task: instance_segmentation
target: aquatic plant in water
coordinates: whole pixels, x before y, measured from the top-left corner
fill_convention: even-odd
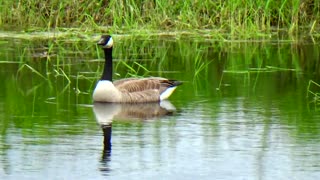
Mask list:
[[[312,80],[309,80],[308,86],[307,89],[307,97],[311,100],[310,103],[314,104],[314,105],[316,108],[320,106],[320,84],[319,84],[316,82]]]

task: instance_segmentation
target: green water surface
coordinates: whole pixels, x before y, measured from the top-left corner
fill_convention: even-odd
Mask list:
[[[91,96],[94,87],[102,72],[103,60],[103,52],[95,43],[99,35],[90,38],[72,37],[31,39],[3,37],[0,41],[0,179],[105,179],[105,177],[113,179],[278,179],[320,179],[320,114],[318,105],[307,91],[309,81],[319,82],[320,65],[319,67],[320,46],[307,38],[300,41],[280,40],[232,42],[201,38],[183,38],[114,36],[114,79],[136,76],[160,76],[183,81],[183,83],[169,99],[169,109],[157,104],[131,105],[93,104]],[[315,84],[308,88],[315,92],[320,90]]]

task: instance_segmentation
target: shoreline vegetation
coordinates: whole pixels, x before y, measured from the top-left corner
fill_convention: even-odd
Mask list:
[[[320,36],[320,1],[312,0],[286,0],[282,1],[266,0],[255,0],[243,1],[239,0],[219,1],[211,1],[207,0],[203,1],[195,0],[177,1],[153,0],[155,1],[133,0],[95,0],[91,1],[53,0],[46,1],[28,0],[20,0],[16,1],[4,1],[0,2],[1,9],[0,16],[0,29],[5,31],[40,32],[67,32],[71,33],[84,31],[89,33],[93,32],[125,34],[125,33],[132,34],[136,33],[149,34],[161,34],[171,36],[185,34],[203,34],[209,37],[213,36],[223,39],[227,37],[233,39],[249,39],[253,37],[268,38],[281,36],[296,37],[303,35]]]

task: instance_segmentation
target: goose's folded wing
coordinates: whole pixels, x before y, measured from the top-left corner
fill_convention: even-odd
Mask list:
[[[137,80],[140,78],[126,78],[124,79],[120,79],[113,82],[114,86],[121,86],[121,85],[126,83],[127,82]]]
[[[144,78],[138,79],[134,78],[130,78],[130,79],[119,80],[122,82],[114,82],[115,87],[120,91],[123,92],[138,92],[147,90],[151,90],[155,89],[159,90],[160,89],[160,85],[161,83],[159,79],[151,78]]]
[[[122,92],[122,98],[121,98],[123,102],[135,103],[152,102],[158,102],[160,99],[160,95],[159,90],[154,89],[151,89],[147,90],[132,92]]]
[[[159,90],[160,94],[166,90],[167,88],[177,86],[181,84],[181,82],[179,81],[173,80],[169,80],[164,78],[158,77],[153,77],[149,78],[131,78],[119,80],[114,82],[114,84],[118,90],[119,90],[122,92],[136,92],[148,90]]]

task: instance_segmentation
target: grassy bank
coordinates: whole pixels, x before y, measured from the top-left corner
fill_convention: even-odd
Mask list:
[[[45,1],[31,0],[20,0],[16,1],[1,1],[0,22],[2,28],[32,30],[34,29],[47,30],[54,28],[83,28],[89,30],[108,30],[113,32],[137,29],[164,30],[180,30],[213,29],[219,33],[225,33],[233,35],[241,35],[245,34],[252,35],[266,34],[276,31],[284,31],[290,34],[302,32],[317,33],[319,30],[320,2],[313,0],[285,0],[281,1],[269,0],[254,0],[244,1],[240,0],[218,1],[211,1],[207,0],[203,1],[195,0],[178,1],[154,0],[155,1],[133,0],[94,0],[90,1],[54,0]]]

